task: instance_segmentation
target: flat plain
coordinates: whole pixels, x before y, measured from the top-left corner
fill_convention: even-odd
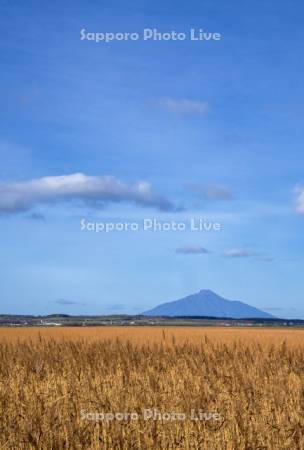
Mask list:
[[[151,450],[206,449],[224,450],[279,449],[304,449],[304,330],[280,328],[182,327],[58,327],[38,328],[0,328],[0,447],[4,449],[125,449]]]

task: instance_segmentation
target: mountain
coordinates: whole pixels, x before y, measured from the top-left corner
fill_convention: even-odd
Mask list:
[[[203,316],[227,318],[234,318],[238,319],[245,318],[274,318],[274,316],[240,301],[236,301],[228,300],[218,295],[210,290],[202,290],[197,293],[178,300],[162,304],[142,314],[149,316]]]

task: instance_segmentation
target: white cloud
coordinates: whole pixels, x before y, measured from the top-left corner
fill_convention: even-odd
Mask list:
[[[182,254],[206,254],[210,253],[208,250],[203,247],[196,245],[190,245],[186,246],[182,246],[176,249],[176,252]]]
[[[134,184],[128,184],[112,176],[89,176],[79,173],[68,175],[45,177],[22,182],[4,183],[0,184],[0,213],[14,213],[31,210],[35,205],[45,203],[76,200],[98,205],[113,202],[129,202],[144,207],[154,207],[160,210],[167,211],[174,211],[175,207],[170,201],[154,192],[150,183],[143,181],[139,181]]]
[[[204,102],[187,99],[183,99],[163,98],[158,101],[158,104],[163,108],[170,112],[181,114],[206,114],[209,109],[208,103]]]
[[[251,252],[243,248],[234,248],[228,250],[223,253],[223,256],[233,258],[244,258],[254,256],[254,253]]]
[[[274,258],[264,253],[256,252],[254,252],[245,248],[233,248],[226,251],[221,255],[228,258],[253,258],[257,261],[264,262],[273,262]]]
[[[304,185],[299,185],[295,187],[296,203],[296,209],[299,214],[304,214]]]

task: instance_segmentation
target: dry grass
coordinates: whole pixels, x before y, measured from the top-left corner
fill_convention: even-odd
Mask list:
[[[173,449],[202,450],[303,449],[304,351],[301,330],[253,330],[185,328],[132,328],[66,329],[41,329],[41,336],[36,329],[1,329],[0,337],[0,449],[125,449],[152,450]],[[154,408],[163,412],[177,411],[189,415],[191,409],[220,413],[220,420],[196,421],[190,419],[167,421],[143,419],[142,412],[143,408]],[[139,420],[111,421],[82,420],[83,412],[137,412]]]
[[[121,327],[117,326],[111,327],[52,327],[44,328],[40,327],[22,328],[0,328],[0,341],[14,342],[18,340],[36,340],[41,336],[45,339],[53,339],[60,340],[64,339],[73,340],[77,340],[95,341],[119,339],[137,344],[150,343],[158,343],[162,342],[170,345],[173,335],[177,343],[183,343],[188,342],[200,345],[205,336],[213,342],[233,343],[237,340],[250,344],[254,342],[263,345],[281,345],[284,341],[290,346],[304,346],[304,329],[282,328],[263,328],[201,327],[188,327],[190,326],[178,327],[170,326],[166,327],[150,326],[145,327],[131,326]]]

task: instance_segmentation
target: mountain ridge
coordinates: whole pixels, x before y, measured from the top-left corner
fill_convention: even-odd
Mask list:
[[[143,315],[152,316],[196,316],[204,316],[241,319],[242,318],[274,318],[274,316],[260,309],[254,307],[238,300],[229,300],[222,297],[209,289],[203,289],[198,292],[174,301],[164,303],[156,306],[156,307],[144,312]]]

